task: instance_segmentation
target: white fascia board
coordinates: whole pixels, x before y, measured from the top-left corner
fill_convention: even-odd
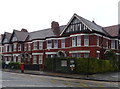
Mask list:
[[[12,56],[12,54],[3,54],[3,56]]]
[[[32,55],[43,55],[43,53],[32,53]]]
[[[45,40],[54,40],[65,39],[69,37],[62,37],[60,38],[49,38]]]
[[[119,41],[119,39],[114,38],[110,38],[110,40],[115,40]]]
[[[36,42],[41,41],[42,42],[46,40],[34,40],[31,42]]]
[[[13,54],[13,56],[19,56],[21,54]]]
[[[57,52],[47,52],[44,54],[57,54]]]
[[[88,50],[83,50],[79,51],[71,51],[68,53],[90,53],[90,51]]]
[[[93,34],[78,34],[70,35],[70,37],[78,36],[85,35],[94,35],[102,37],[103,36],[95,33],[91,33]]]
[[[100,53],[100,51],[97,51],[97,53]]]

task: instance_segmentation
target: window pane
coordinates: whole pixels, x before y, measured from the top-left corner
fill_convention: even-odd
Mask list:
[[[54,48],[58,48],[58,40],[54,40]]]
[[[52,40],[48,40],[47,43],[47,47],[48,49],[52,48]]]
[[[73,47],[76,46],[76,37],[72,37],[72,45]]]
[[[84,36],[84,46],[88,46],[89,44],[89,36]]]
[[[65,39],[62,39],[61,42],[61,47],[64,48],[65,48]]]
[[[111,40],[111,48],[114,49],[115,49],[115,40]]]
[[[79,35],[77,38],[77,46],[80,46],[81,44],[81,37]]]

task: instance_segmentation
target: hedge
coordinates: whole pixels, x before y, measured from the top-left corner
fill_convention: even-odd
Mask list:
[[[118,66],[116,62],[117,61],[109,60],[102,60],[94,58],[79,58],[68,57],[64,58],[46,58],[45,61],[45,70],[50,71],[62,72],[66,73],[70,73],[71,69],[70,68],[70,60],[75,60],[75,66],[74,73],[81,74],[86,74],[90,73],[88,74],[98,73],[109,72],[118,71]],[[67,60],[67,67],[62,67],[61,64],[61,60]]]
[[[75,68],[77,73],[86,73],[84,74],[88,73],[91,74],[96,73],[111,72],[119,70],[118,69],[118,67],[116,62],[111,60],[101,60],[94,58],[77,58],[75,62],[76,62],[75,65],[76,63],[76,67]]]

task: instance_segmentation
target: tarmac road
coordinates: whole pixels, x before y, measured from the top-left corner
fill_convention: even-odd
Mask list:
[[[118,82],[111,82],[95,81],[86,80],[76,79],[64,78],[60,77],[56,77],[46,76],[38,75],[24,74],[18,73],[6,72],[2,72],[2,87],[102,87],[100,88],[105,87],[118,87]]]

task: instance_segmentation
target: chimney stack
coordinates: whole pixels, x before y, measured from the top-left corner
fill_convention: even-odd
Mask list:
[[[59,35],[60,32],[59,27],[59,23],[55,21],[52,21],[51,26],[51,27],[53,31],[56,35]]]

